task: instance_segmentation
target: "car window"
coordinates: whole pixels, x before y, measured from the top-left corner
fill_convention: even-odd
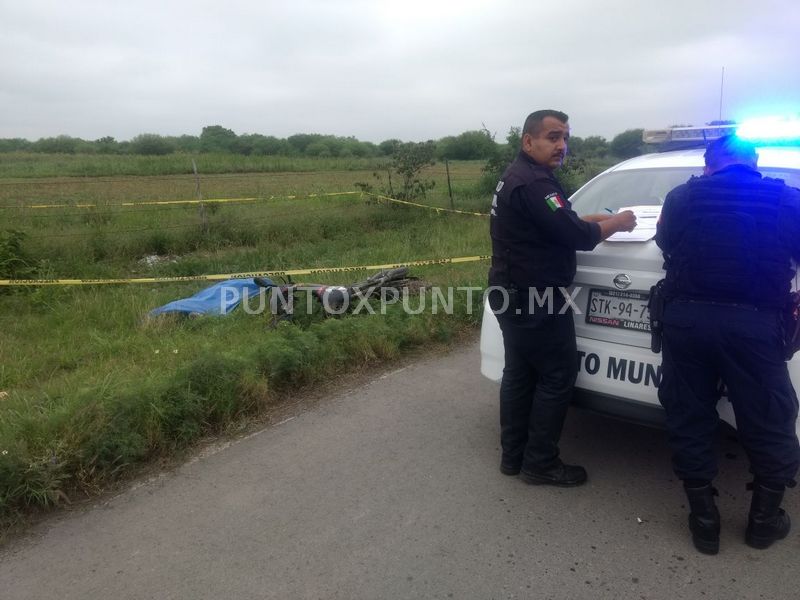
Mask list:
[[[662,205],[667,193],[675,187],[685,182],[693,175],[702,175],[702,169],[688,168],[642,169],[617,171],[600,176],[590,182],[570,198],[574,210],[580,215],[603,213],[609,211],[616,212],[620,207],[636,205]]]
[[[638,205],[662,205],[668,192],[677,186],[687,181],[693,175],[702,175],[702,168],[683,168],[643,169],[616,171],[599,176],[590,182],[570,198],[574,210],[580,215],[598,214],[610,211],[616,212],[620,207]],[[784,179],[789,186],[800,187],[800,171],[784,169],[774,169],[764,168],[760,170],[764,176]]]

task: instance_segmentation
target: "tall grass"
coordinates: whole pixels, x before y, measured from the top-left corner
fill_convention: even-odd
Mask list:
[[[385,158],[324,158],[269,156],[249,156],[225,153],[212,153],[192,154],[178,153],[161,156],[70,154],[50,154],[15,152],[3,154],[0,163],[0,178],[88,177],[147,176],[189,174],[193,173],[192,161],[196,163],[199,172],[207,174],[228,173],[268,173],[328,170],[360,170],[379,169],[389,161]]]
[[[146,323],[142,319],[151,290],[126,298],[127,289],[106,290],[74,290],[46,307],[37,308],[40,320],[27,316],[19,334],[3,341],[3,363],[10,359],[15,367],[2,372],[0,387],[9,393],[0,410],[0,516],[28,506],[50,506],[78,493],[90,493],[127,472],[131,466],[190,444],[200,436],[224,431],[230,424],[260,412],[284,392],[299,385],[322,382],[332,375],[394,358],[405,350],[425,343],[447,343],[476,322],[479,313],[467,314],[464,293],[458,294],[454,314],[407,314],[398,306],[390,306],[385,314],[359,314],[336,319],[312,319],[305,324],[284,322],[275,329],[267,328],[267,317],[240,312],[228,317]],[[462,285],[480,285],[483,270],[471,265],[449,276]],[[28,298],[20,294],[4,302],[18,319]],[[27,345],[23,338],[34,334],[41,343]],[[4,313],[2,326],[5,331],[13,317]],[[425,277],[436,278],[432,268]]]
[[[61,278],[185,275],[213,272],[280,270],[305,267],[343,266],[452,256],[455,251],[487,249],[486,221],[479,217],[447,215],[350,196],[328,198],[284,199],[243,204],[220,205],[201,218],[196,206],[159,207],[137,210],[110,206],[94,210],[72,209],[43,213],[19,213],[13,221],[16,229],[25,234],[22,248],[30,263],[39,265],[43,275]],[[161,259],[151,265],[142,260],[153,255]]]
[[[140,176],[31,178],[0,178],[0,222],[5,214],[15,217],[19,214],[9,210],[23,211],[31,204],[62,204],[65,210],[84,204],[96,205],[100,208],[116,205],[123,201],[196,200],[198,180],[202,199],[268,197],[351,191],[355,191],[365,184],[384,194],[389,193],[386,171],[364,164],[360,169],[342,170],[323,169],[329,161],[325,159],[318,159],[322,162],[305,165],[310,169],[301,173],[288,171],[281,172],[217,173],[200,170],[199,178],[189,174]],[[422,201],[437,206],[464,209],[479,206],[486,210],[492,193],[478,188],[482,166],[481,161],[463,161],[458,163],[450,163],[451,200],[446,169],[440,163],[424,170],[421,176],[435,184]]]
[[[394,305],[385,313],[324,319],[318,314],[270,329],[268,315],[251,315],[241,311],[224,318],[178,319],[147,319],[149,309],[194,293],[208,284],[186,282],[156,285],[24,288],[0,296],[0,518],[30,507],[47,507],[79,495],[94,493],[131,471],[132,467],[187,446],[201,436],[219,432],[257,413],[297,386],[323,382],[331,375],[392,359],[410,348],[432,343],[447,343],[477,323],[479,311],[469,315],[464,292],[458,293],[453,313],[409,315]],[[237,272],[384,263],[488,253],[487,223],[484,218],[443,214],[352,197],[263,200],[255,203],[222,205],[207,212],[204,222],[195,206],[163,209],[119,207],[119,200],[135,195],[137,180],[112,182],[93,198],[100,206],[82,210],[67,202],[63,208],[41,211],[13,208],[0,210],[0,230],[13,226],[26,233],[18,250],[42,277],[113,277]],[[476,263],[450,266],[432,266],[411,270],[429,284],[483,286],[486,265]],[[24,186],[18,200],[27,204],[62,187],[46,180]],[[251,176],[215,179],[220,194],[236,193],[254,180]],[[314,276],[313,282],[348,284],[366,273]],[[169,196],[175,183],[168,177],[149,184],[159,195]],[[340,185],[319,179],[320,187]],[[102,202],[107,191],[115,200]],[[450,198],[434,200],[446,206]],[[156,254],[155,262],[141,261]]]

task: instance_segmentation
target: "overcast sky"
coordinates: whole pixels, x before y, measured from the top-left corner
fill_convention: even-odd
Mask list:
[[[355,137],[368,141],[433,139],[487,126],[500,140],[532,110],[552,107],[569,113],[573,135],[610,137],[628,128],[655,128],[677,123],[700,124],[719,117],[720,75],[725,70],[722,118],[741,118],[752,114],[800,112],[800,13],[796,0],[674,0],[667,2],[624,0],[538,2],[534,0],[212,0],[175,1],[165,0],[0,0],[0,138],[21,137],[33,140],[63,134],[91,140],[108,135],[124,141],[140,133],[199,135],[203,126],[217,124],[241,133],[259,133],[284,137],[303,131]]]

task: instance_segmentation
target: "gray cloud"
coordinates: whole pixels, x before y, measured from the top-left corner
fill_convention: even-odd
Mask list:
[[[735,118],[767,111],[800,112],[800,72],[795,61],[800,54],[800,12],[789,1],[659,2],[565,0],[555,6],[527,1],[355,0],[243,1],[89,1],[61,2],[0,0],[0,137],[40,137],[65,134],[92,139],[108,134],[124,140],[140,133],[198,134],[204,125],[221,124],[239,133],[256,132],[284,137],[300,131],[353,135],[364,140],[437,138],[486,125],[501,137],[535,108],[554,107],[570,113],[574,134],[611,136],[631,127],[659,127],[678,122],[701,123],[718,117],[720,71],[725,66],[723,117]]]

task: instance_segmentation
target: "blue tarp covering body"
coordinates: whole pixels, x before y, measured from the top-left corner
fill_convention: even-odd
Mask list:
[[[236,309],[241,302],[245,293],[251,298],[256,297],[264,287],[256,284],[252,279],[235,279],[223,281],[202,290],[191,297],[174,301],[153,310],[148,314],[154,316],[165,313],[180,313],[188,315],[194,313],[209,315],[225,315]],[[269,279],[261,278],[261,280],[274,285]]]

